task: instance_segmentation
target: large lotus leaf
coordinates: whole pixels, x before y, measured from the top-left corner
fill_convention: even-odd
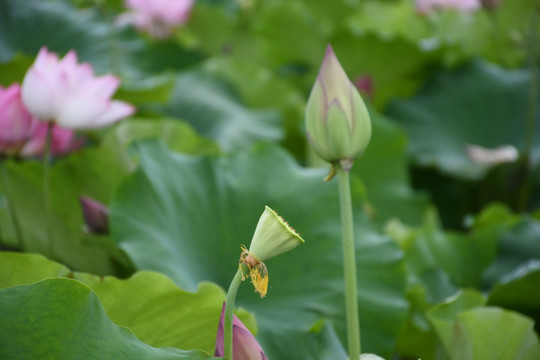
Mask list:
[[[187,349],[201,349],[212,353],[214,349],[216,333],[225,293],[219,286],[209,283],[201,283],[196,292],[190,293],[179,288],[166,276],[153,272],[139,272],[127,279],[118,279],[110,276],[101,277],[85,273],[71,272],[60,264],[49,260],[40,255],[8,252],[0,252],[0,288],[30,284],[52,277],[65,277],[74,278],[86,284],[95,292],[109,317],[115,324],[129,328],[140,340],[152,346],[159,347],[168,346]],[[245,311],[238,311],[237,315],[251,331],[256,331],[255,319]]]
[[[535,320],[537,328],[540,326],[540,260],[532,260],[527,263],[515,269],[515,270],[503,277],[499,283],[495,284],[489,295],[488,304],[495,305],[518,311],[531,317]]]
[[[100,278],[96,276],[87,274],[75,274],[75,278],[87,284],[98,296],[111,320],[116,324],[128,327],[137,337],[146,343],[156,347],[169,346],[186,349],[200,349],[210,352],[214,351],[216,333],[225,293],[220,287],[210,283],[201,283],[194,294],[180,289],[167,277],[157,273],[144,271],[136,273],[128,279],[124,280],[111,277]]]
[[[433,307],[427,312],[427,316],[434,329],[435,329],[446,351],[450,353],[452,345],[455,323],[457,315],[461,312],[481,307],[486,303],[484,296],[476,290],[464,289],[466,290],[461,290],[453,296],[446,299],[446,301]]]
[[[464,290],[445,302],[434,307],[428,312],[428,316],[444,347],[451,359],[464,359],[468,360],[479,359],[523,359],[532,360],[537,358],[540,354],[540,345],[533,329],[533,321],[526,317],[510,311],[506,311],[499,308],[483,307],[486,300],[479,292],[472,290]]]
[[[273,141],[280,140],[282,136],[282,131],[279,125],[279,114],[273,110],[251,110],[244,107],[226,82],[202,71],[191,71],[178,76],[168,104],[161,109],[167,114],[187,121],[202,135],[213,139],[225,150],[230,150],[248,147],[256,141]]]
[[[2,242],[14,248],[21,248],[25,251],[41,253],[60,260],[71,268],[93,272],[99,274],[109,274],[126,270],[129,266],[109,237],[88,235],[83,232],[82,211],[78,200],[81,195],[93,197],[105,203],[119,180],[126,170],[119,164],[103,156],[97,149],[87,149],[58,162],[52,166],[50,175],[51,209],[50,217],[51,223],[52,243],[48,242],[46,227],[47,221],[43,192],[43,166],[34,160],[17,162],[11,161],[5,164],[6,172],[5,180],[0,186],[0,191],[8,196],[9,202],[5,205],[11,210],[1,209],[2,225],[7,227],[2,233]]]
[[[489,287],[498,282],[502,281],[507,275],[516,270],[520,266],[533,260],[540,260],[540,221],[526,216],[520,222],[509,231],[503,234],[498,241],[498,247],[497,256],[495,260],[486,271],[483,277],[483,286]]]
[[[442,280],[449,277],[453,284],[463,287],[471,287],[480,286],[486,270],[497,256],[497,246],[499,239],[515,222],[515,217],[509,212],[503,215],[497,210],[499,204],[485,209],[479,216],[478,222],[472,226],[467,234],[450,231],[444,232],[441,227],[435,212],[431,211],[426,214],[424,225],[420,228],[412,230],[395,221],[388,224],[387,231],[401,243],[406,252],[413,273],[420,277],[427,286],[435,301],[442,299],[437,295],[448,296],[445,290],[453,288],[444,285],[448,282]],[[446,273],[441,275],[440,271]]]
[[[318,68],[327,42],[325,38],[325,29],[318,22],[306,4],[296,1],[289,1],[285,2],[270,2],[260,9],[255,22],[255,33],[258,38],[262,55],[270,65],[283,66],[291,65],[303,67],[308,66],[314,70]]]
[[[3,335],[0,339],[0,352],[3,357],[13,359],[40,359],[44,358],[67,359],[211,359],[214,358],[201,351],[187,351],[170,348],[154,348],[138,340],[128,329],[115,325],[107,316],[98,298],[90,288],[76,280],[57,278],[52,278],[30,285],[12,287],[0,290],[0,329]]]
[[[452,340],[452,346],[450,350],[450,355],[452,359],[466,360],[483,359],[522,360],[534,360],[540,358],[540,344],[537,336],[533,329],[534,322],[529,318],[514,312],[503,310],[499,308],[479,308],[462,312],[457,317]]]
[[[5,288],[14,286],[30,284],[50,277],[64,277],[70,274],[70,270],[61,264],[51,261],[39,254],[26,254],[11,252],[0,252],[0,288]]]
[[[270,275],[270,287],[266,299],[259,299],[247,281],[240,289],[237,303],[256,313],[259,325],[259,338],[269,358],[290,359],[306,358],[321,359],[308,331],[316,321],[322,318],[332,322],[343,340],[344,317],[340,227],[336,183],[323,183],[324,170],[305,169],[298,166],[290,156],[275,147],[264,146],[218,158],[194,158],[168,152],[163,145],[155,143],[141,143],[136,147],[141,166],[119,189],[111,207],[111,227],[120,247],[126,251],[139,269],[158,270],[168,275],[182,288],[193,291],[201,281],[213,281],[227,288],[237,268],[241,244],[248,245],[258,219],[266,204],[275,209],[297,229],[306,240],[306,244],[267,262]],[[362,206],[355,197],[360,312],[364,349],[381,354],[389,354],[406,313],[407,305],[404,299],[404,277],[401,252],[392,241],[374,233],[362,214]]]
[[[256,62],[252,59],[239,56],[230,55],[226,56],[213,57],[204,63],[204,69],[208,72],[224,78],[234,86],[242,99],[248,106],[257,108],[276,107],[280,110],[283,120],[286,136],[283,142],[284,146],[298,156],[303,156],[305,149],[305,136],[302,130],[305,106],[307,98],[286,76],[278,74],[269,67]]]
[[[102,147],[108,152],[110,157],[115,157],[118,162],[128,164],[128,169],[134,169],[136,166],[136,160],[131,157],[129,153],[129,146],[135,142],[140,140],[151,139],[160,139],[164,141],[170,149],[179,152],[192,154],[196,155],[201,154],[219,154],[220,150],[217,144],[211,140],[200,136],[190,125],[177,119],[163,118],[150,119],[136,118],[130,118],[129,121],[124,121],[117,125],[113,131],[109,131],[103,139]]]
[[[184,31],[186,31],[191,45],[209,54],[216,55],[224,53],[233,53],[248,58],[254,58],[255,52],[258,41],[256,37],[252,36],[251,24],[248,21],[251,15],[249,6],[241,10],[241,4],[236,1],[232,1],[228,4],[221,6],[213,1],[197,1],[194,7],[189,20]]]
[[[483,62],[477,61],[450,72],[439,72],[420,93],[411,99],[395,100],[387,111],[406,129],[411,141],[409,151],[414,161],[419,165],[425,167],[435,167],[444,172],[459,178],[470,179],[481,179],[491,167],[474,163],[467,155],[465,151],[467,144],[479,145],[488,148],[494,148],[504,145],[512,145],[522,152],[527,132],[530,74],[529,70],[508,70]],[[532,153],[532,158],[535,164],[540,160],[540,133],[536,131]],[[540,126],[540,112],[535,118],[536,127]]]
[[[361,10],[355,13],[346,20],[348,25],[355,33],[370,32],[386,38],[400,38],[405,39],[413,43],[417,43],[423,48],[428,50],[439,46],[437,39],[429,39],[429,27],[424,17],[419,15],[415,10],[414,5],[409,2],[363,1],[360,6]]]

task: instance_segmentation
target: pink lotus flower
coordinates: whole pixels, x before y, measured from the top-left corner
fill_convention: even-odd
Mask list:
[[[125,5],[129,10],[128,12],[119,16],[116,21],[118,25],[131,24],[135,26],[138,30],[147,32],[152,36],[160,39],[169,36],[176,27],[186,22],[188,18],[195,0],[126,0]]]
[[[124,102],[111,100],[110,98],[119,86],[119,79],[112,75],[107,75],[95,77],[91,65],[87,63],[77,64],[77,54],[73,51],[68,52],[64,58],[60,60],[56,54],[48,51],[44,46],[39,52],[35,61],[26,74],[22,86],[22,100],[29,112],[43,121],[53,121],[63,127],[73,129],[91,129],[105,126],[132,114],[134,110],[133,106]]]
[[[421,13],[427,13],[435,9],[454,9],[464,11],[469,11],[479,9],[481,6],[480,0],[416,0],[416,3],[415,3],[417,11]]]
[[[17,153],[29,138],[33,130],[39,121],[29,113],[24,106],[21,99],[20,88],[19,84],[13,84],[7,88],[0,87],[0,152],[6,154],[12,154]]]
[[[233,314],[233,360],[268,360],[261,347],[253,335],[237,317]],[[225,304],[224,302],[222,309],[220,320],[219,322],[217,336],[215,352],[214,356],[220,357],[224,357],[224,322]]]
[[[21,95],[21,88],[19,84],[13,84],[5,89],[0,86],[0,153],[10,155],[34,156],[42,154],[45,143],[47,124],[40,121],[29,113],[22,102]],[[55,125],[53,129],[51,149],[53,154],[64,154],[80,146],[81,142],[76,139],[73,131],[67,129],[63,129]]]

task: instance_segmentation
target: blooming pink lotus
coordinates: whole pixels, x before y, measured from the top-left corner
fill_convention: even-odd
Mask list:
[[[119,16],[116,23],[120,25],[129,24],[134,25],[138,30],[147,32],[152,36],[156,38],[164,38],[170,35],[176,27],[186,22],[188,18],[195,0],[126,0],[125,5],[129,10],[128,12]]]
[[[35,61],[26,74],[22,86],[22,100],[29,112],[43,121],[53,121],[63,127],[73,129],[89,129],[102,127],[133,114],[135,108],[127,103],[110,99],[119,86],[119,79],[112,75],[107,75],[95,77],[91,65],[87,63],[78,64],[76,54],[73,50],[67,53],[63,59],[59,60],[58,56],[43,47],[39,52]]]
[[[20,86],[17,84],[13,84],[5,89],[0,86],[0,152],[6,154],[12,154],[18,152],[29,138],[33,130],[39,121],[27,111],[22,102],[20,92]]]
[[[469,11],[479,9],[481,6],[480,0],[416,0],[415,4],[418,12],[422,13],[426,13],[438,8],[443,9],[454,9],[464,11]]]
[[[233,360],[268,360],[261,347],[253,335],[241,321],[233,314]],[[224,302],[219,323],[218,328],[215,352],[214,356],[220,357],[224,357],[224,324],[225,304]]]
[[[13,84],[5,89],[0,86],[0,153],[10,155],[34,156],[42,154],[45,143],[47,128],[47,124],[40,121],[29,113],[22,102],[21,95],[21,88],[19,84]],[[68,152],[81,145],[72,130],[64,129],[54,125],[52,132],[52,139],[51,150],[53,154],[63,154]]]

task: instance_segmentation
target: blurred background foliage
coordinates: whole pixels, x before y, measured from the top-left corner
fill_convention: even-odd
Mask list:
[[[163,346],[211,352],[225,290],[235,270],[241,244],[247,244],[265,204],[274,208],[301,233],[307,244],[269,263],[270,287],[267,298],[261,300],[245,285],[238,296],[242,318],[255,333],[270,359],[344,359],[344,321],[336,183],[321,182],[328,169],[308,150],[303,129],[304,107],[327,44],[332,45],[350,79],[357,84],[371,111],[374,131],[371,144],[353,169],[353,202],[355,209],[360,309],[363,349],[389,359],[540,359],[538,336],[540,313],[540,128],[538,61],[540,31],[538,0],[483,1],[484,7],[475,11],[438,10],[420,14],[409,0],[197,0],[188,22],[166,40],[156,40],[129,27],[116,27],[114,18],[124,9],[122,0],[0,0],[0,85],[20,82],[42,45],[62,55],[72,48],[99,73],[113,72],[123,80],[116,97],[137,105],[137,115],[105,130],[86,134],[85,148],[55,160],[52,170],[53,245],[46,244],[41,162],[36,159],[3,159],[0,195],[0,285],[0,331],[21,321],[27,312],[59,311],[31,298],[69,295],[81,302],[68,309],[74,317],[92,309],[97,314],[86,338],[105,331],[112,354],[123,354],[122,343],[136,341],[115,325],[125,326],[139,338],[140,354],[148,354]],[[110,234],[85,233],[78,197],[83,194],[109,206]],[[510,144],[519,154],[515,162],[478,161],[466,150],[469,144],[491,149]],[[203,353],[172,351],[162,358],[209,358]],[[49,328],[63,330],[71,323],[52,318]],[[9,298],[29,299],[11,310]],[[15,350],[0,339],[0,354]],[[75,341],[69,351],[79,352]],[[18,327],[19,335],[29,328]]]

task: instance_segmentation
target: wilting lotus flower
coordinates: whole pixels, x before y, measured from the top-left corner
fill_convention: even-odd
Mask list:
[[[345,73],[330,45],[328,45],[319,73],[310,95],[306,109],[306,128],[308,141],[319,156],[329,162],[348,161],[352,167],[352,160],[358,157],[363,153],[371,138],[371,124],[369,114],[360,95]]]
[[[421,13],[426,13],[432,10],[437,9],[454,9],[464,11],[468,11],[475,10],[481,7],[480,0],[416,0],[416,3],[415,3],[417,11]]]
[[[268,272],[266,266],[263,261],[293,249],[304,241],[296,231],[281,217],[272,209],[266,206],[264,211],[259,220],[249,250],[244,247],[239,261],[249,267],[249,275],[256,291],[263,297],[266,295],[268,284]]]
[[[195,0],[125,0],[125,6],[130,10],[126,13],[120,15],[116,21],[118,25],[131,24],[135,26],[138,30],[147,32],[152,36],[156,38],[164,38],[170,35],[175,28],[186,22],[189,16]]]
[[[261,347],[253,335],[237,317],[233,314],[233,359],[230,360],[268,360]],[[225,304],[224,302],[218,327],[215,351],[214,357],[224,357],[224,324]]]
[[[79,199],[83,213],[83,217],[86,225],[86,230],[91,233],[96,234],[107,234],[109,230],[108,223],[108,209],[104,205],[97,201],[89,197],[81,196]]]
[[[67,53],[63,59],[59,60],[58,56],[43,47],[39,52],[35,61],[26,74],[22,86],[22,100],[29,112],[43,121],[53,121],[62,127],[74,129],[88,129],[102,127],[133,114],[134,110],[133,106],[124,102],[111,100],[110,98],[119,86],[119,79],[111,75],[95,77],[91,65],[87,63],[78,64],[76,54],[73,50]]]
[[[14,84],[4,90],[0,85],[0,153],[11,155],[32,156],[43,154],[46,138],[47,128],[47,124],[42,122],[27,111],[21,99],[21,90],[19,84]],[[64,129],[54,125],[52,131],[51,152],[56,155],[65,154],[77,148],[83,144],[75,137],[75,133],[72,130]]]

